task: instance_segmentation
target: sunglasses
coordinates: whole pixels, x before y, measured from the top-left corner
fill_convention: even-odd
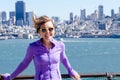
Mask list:
[[[40,31],[45,32],[50,31],[51,32],[55,29],[53,28],[41,28]]]

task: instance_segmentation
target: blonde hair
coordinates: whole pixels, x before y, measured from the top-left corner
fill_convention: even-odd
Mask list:
[[[37,18],[35,17],[33,17],[34,27],[36,29],[37,33],[38,33],[41,26],[43,24],[49,21],[51,21],[53,23],[53,20],[47,16],[45,15],[42,16]],[[55,24],[53,24],[53,25],[54,25]]]

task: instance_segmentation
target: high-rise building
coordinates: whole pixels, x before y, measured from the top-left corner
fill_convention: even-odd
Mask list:
[[[86,18],[86,9],[84,9],[80,11],[80,18],[81,20],[85,20]]]
[[[6,21],[7,20],[7,16],[5,11],[2,11],[1,14],[2,21]]]
[[[2,23],[1,12],[0,13],[0,31],[2,28]]]
[[[120,6],[119,8],[119,15],[120,13]]]
[[[16,17],[16,24],[17,26],[21,26],[26,25],[26,10],[25,3],[22,1],[17,1],[15,5],[15,9]]]
[[[33,26],[33,22],[32,18],[33,16],[33,12],[26,12],[26,25],[31,26]]]
[[[10,19],[14,17],[15,17],[15,11],[11,11],[10,13],[9,11],[9,17]]]
[[[99,5],[98,8],[98,19],[101,20],[104,18],[103,5]]]
[[[16,22],[15,17],[15,11],[11,11],[10,13],[9,11],[9,19],[11,23],[11,24],[15,24],[15,20]]]
[[[73,22],[73,12],[71,12],[70,15],[70,21]]]
[[[111,17],[114,18],[115,16],[114,9],[111,9]]]

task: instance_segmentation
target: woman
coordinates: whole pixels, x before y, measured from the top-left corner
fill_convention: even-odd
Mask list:
[[[26,68],[32,60],[34,61],[35,71],[35,80],[62,80],[61,78],[61,74],[59,68],[60,60],[66,68],[68,72],[71,77],[77,79],[75,80],[80,80],[80,77],[78,73],[72,69],[72,68],[69,62],[65,53],[65,47],[64,43],[60,41],[55,41],[57,40],[53,39],[55,32],[54,25],[52,19],[48,18],[50,17],[45,16],[41,16],[41,17],[34,19],[32,20],[34,20],[34,24],[37,31],[37,33],[42,37],[39,40],[34,42],[30,44],[27,50],[25,57],[22,62],[21,62],[17,68],[12,74],[8,76],[9,75],[4,75],[5,79],[8,80],[12,79],[19,75],[22,71],[26,69]]]

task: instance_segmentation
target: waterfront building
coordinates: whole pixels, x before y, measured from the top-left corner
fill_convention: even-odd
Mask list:
[[[17,26],[21,26],[26,25],[26,10],[25,3],[22,1],[17,1],[15,5],[15,9],[16,17],[16,24]]]
[[[103,5],[99,5],[98,8],[98,19],[101,20],[105,17],[104,16]]]

